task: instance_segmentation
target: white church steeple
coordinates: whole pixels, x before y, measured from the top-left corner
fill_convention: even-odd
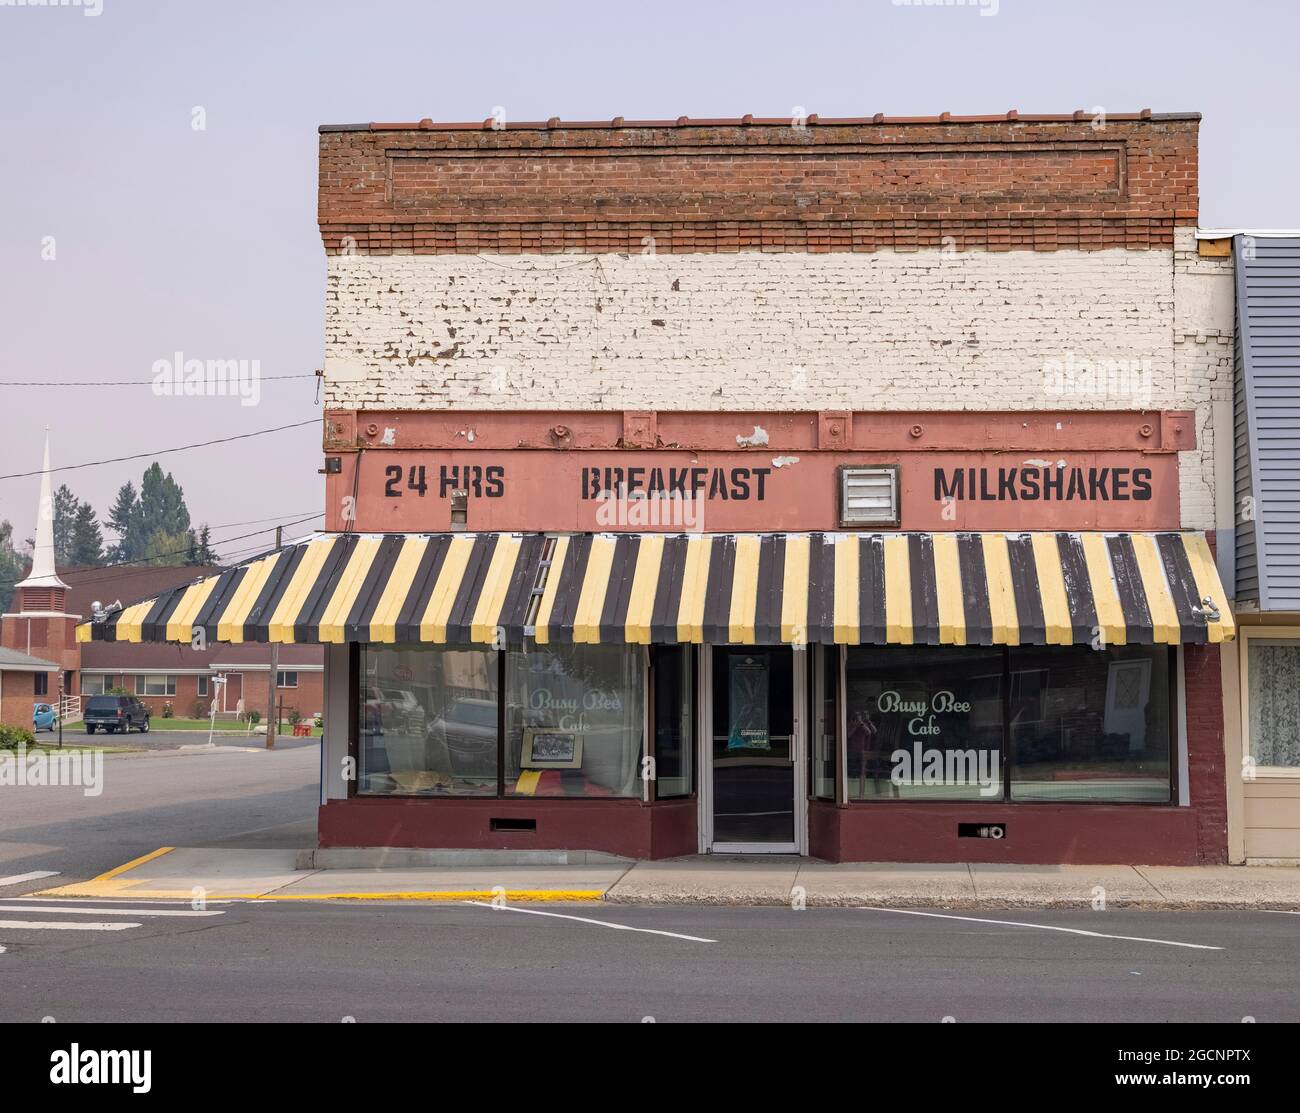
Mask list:
[[[31,570],[27,577],[16,586],[20,588],[57,588],[66,589],[67,585],[58,577],[56,569],[54,541],[54,507],[51,484],[50,465],[49,428],[47,424],[39,503]]]

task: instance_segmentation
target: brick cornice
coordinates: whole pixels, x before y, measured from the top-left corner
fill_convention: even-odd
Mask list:
[[[397,125],[321,131],[319,221],[326,250],[366,253],[818,251],[937,248],[989,250],[1171,246],[1175,226],[1195,223],[1197,212],[1197,119],[1111,117],[1103,127],[1069,116],[1061,119],[922,122],[822,121],[813,126],[729,122],[623,126],[568,125],[459,128]]]

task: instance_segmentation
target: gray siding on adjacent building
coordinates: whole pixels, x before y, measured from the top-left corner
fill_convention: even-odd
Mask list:
[[[1264,610],[1300,610],[1300,239],[1238,236],[1234,240],[1237,305],[1236,399],[1237,599],[1256,602]],[[1243,518],[1244,498],[1253,499],[1253,518]]]

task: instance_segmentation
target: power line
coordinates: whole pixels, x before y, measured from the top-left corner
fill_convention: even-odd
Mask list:
[[[50,472],[61,472],[152,457],[241,440],[317,424],[319,418],[305,421],[212,440],[113,458],[51,468]],[[39,469],[33,471],[0,475],[0,480],[23,478],[39,475],[43,472]]]
[[[115,569],[139,565],[154,565],[161,558],[186,554],[191,551],[188,545],[186,548],[104,565],[96,566],[96,571],[110,572]],[[323,516],[323,511],[292,521],[286,522],[280,527],[273,526],[268,528],[209,542],[209,547],[214,547],[272,532],[278,528],[291,527]],[[76,578],[76,586],[96,583],[113,578],[109,576],[88,575]],[[235,551],[236,554],[246,551],[260,551],[263,546],[259,545]],[[0,587],[12,587],[21,581],[0,582]],[[227,554],[224,560],[229,560],[231,554]]]

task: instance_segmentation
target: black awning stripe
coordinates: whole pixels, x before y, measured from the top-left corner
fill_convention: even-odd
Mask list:
[[[404,535],[391,535],[382,540],[349,612],[343,622],[346,640],[368,641],[370,624],[405,541]]]
[[[957,547],[962,586],[962,598],[967,645],[993,645],[993,637],[988,578],[982,537],[978,534],[962,533],[957,537]]]
[[[1100,635],[1098,617],[1085,555],[1080,537],[1059,532],[1056,536],[1074,642],[1078,644],[1089,644]]]
[[[910,534],[908,538],[913,628],[913,637],[916,644],[939,644],[939,619],[937,586],[932,538],[927,534]]]
[[[755,639],[757,643],[776,643],[781,641],[781,635],[786,538],[782,535],[765,535],[760,539],[759,562],[759,572],[756,589],[755,622]]]
[[[1165,533],[1157,536],[1156,541],[1179,622],[1181,642],[1199,644],[1208,642],[1208,629],[1204,618],[1194,609],[1200,606],[1195,579],[1181,535]]]
[[[736,539],[734,535],[718,535],[710,538],[711,552],[706,589],[706,598],[704,610],[703,635],[706,642],[726,642],[730,640],[730,617],[736,555]]]
[[[678,535],[665,538],[663,553],[656,585],[656,593],[652,612],[651,635],[653,642],[676,643],[678,631],[677,622],[683,588],[683,576],[689,538]]]
[[[293,622],[295,642],[314,642],[318,640],[320,623],[348,563],[356,548],[357,535],[349,534],[337,538],[331,551],[322,564],[316,583],[309,592]]]
[[[1020,645],[1044,645],[1046,641],[1045,622],[1036,566],[1031,537],[1021,536],[1007,536],[1007,547],[1020,634]]]
[[[421,618],[427,608],[449,549],[452,538],[448,535],[439,535],[431,538],[421,558],[406,598],[401,607],[395,625],[395,636],[398,643],[419,643]]]
[[[1140,570],[1130,537],[1126,533],[1107,537],[1107,544],[1110,554],[1114,581],[1124,616],[1128,644],[1153,644],[1153,623],[1142,582]]]
[[[243,629],[244,640],[248,642],[266,642],[268,637],[268,624],[290,583],[307,548],[305,543],[282,550],[277,556],[273,567],[257,599],[249,611]]]

